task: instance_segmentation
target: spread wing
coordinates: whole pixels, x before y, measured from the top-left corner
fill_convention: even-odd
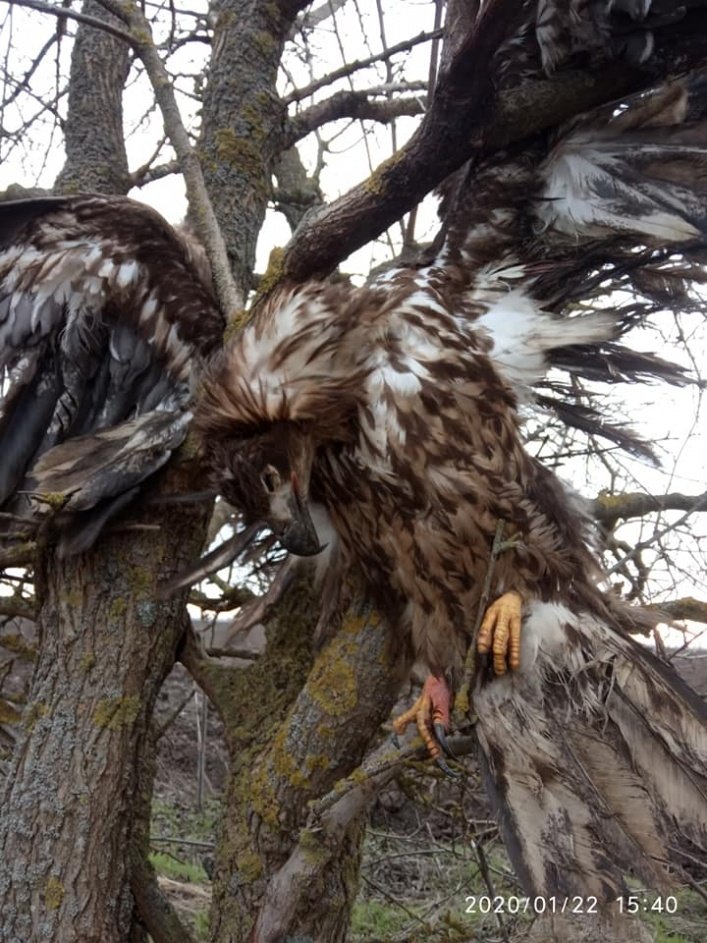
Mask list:
[[[64,549],[71,552],[85,548],[94,540],[103,522],[133,496],[140,483],[164,463],[185,435],[195,367],[218,345],[223,327],[199,253],[150,208],[124,198],[81,196],[0,203],[0,377],[3,398],[0,404],[0,505],[21,511],[25,503],[17,491],[62,493],[65,512],[72,512],[72,535],[65,538]]]
[[[692,290],[695,279],[701,280],[707,222],[707,99],[704,76],[698,74],[622,100],[581,117],[546,141],[537,141],[522,152],[462,170],[445,184],[442,206],[443,232],[430,275],[439,287],[452,277],[456,308],[488,330],[492,345],[489,355],[521,399],[556,414],[565,422],[639,452],[647,451],[627,429],[608,421],[594,403],[587,381],[613,384],[657,379],[674,383],[685,382],[681,371],[658,356],[633,351],[621,338],[654,312],[694,310],[699,301]],[[551,380],[547,376],[550,367],[559,368]]]

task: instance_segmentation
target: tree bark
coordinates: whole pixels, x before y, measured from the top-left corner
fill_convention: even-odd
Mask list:
[[[283,0],[218,0],[214,7],[217,15],[211,60],[204,100],[200,153],[208,191],[215,197],[217,216],[224,235],[235,278],[244,295],[251,285],[257,239],[265,216],[275,161],[282,148],[281,140],[286,111],[275,87],[283,47],[297,14],[308,3]]]
[[[78,28],[72,55],[69,91],[69,104],[65,132],[66,163],[55,182],[55,191],[63,193],[94,192],[125,195],[130,187],[127,156],[124,142],[122,97],[130,66],[130,50],[127,44],[99,29],[81,23]],[[118,25],[119,21],[94,0],[86,0],[82,12],[97,19]]]
[[[39,578],[42,601],[40,613],[41,646],[26,713],[26,735],[16,751],[0,824],[0,939],[21,943],[37,940],[71,943],[123,943],[131,929],[130,856],[134,804],[138,782],[137,768],[149,744],[149,724],[159,686],[171,666],[183,625],[184,592],[165,602],[156,602],[160,584],[200,553],[208,509],[203,505],[179,505],[172,511],[150,506],[139,517],[146,530],[119,529],[104,536],[93,552],[63,561],[50,549],[40,564]],[[171,489],[184,488],[186,467],[170,470],[164,484]]]
[[[359,595],[333,639],[312,660],[311,637],[317,618],[316,598],[305,566],[269,621],[267,651],[252,667],[231,672],[200,657],[193,645],[182,655],[186,665],[212,699],[225,722],[231,757],[231,778],[226,791],[226,806],[217,853],[212,916],[212,940],[216,943],[285,939],[290,934],[321,943],[335,943],[346,938],[352,905],[357,891],[362,815],[350,817],[345,828],[330,838],[326,848],[318,849],[309,826],[309,804],[358,766],[364,753],[393,706],[401,678],[409,668],[405,657],[391,657],[387,628]],[[296,848],[326,859],[326,866],[284,903],[278,896],[278,874]]]

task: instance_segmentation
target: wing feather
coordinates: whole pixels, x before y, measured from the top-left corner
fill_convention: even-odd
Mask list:
[[[196,370],[220,342],[223,322],[197,251],[151,209],[128,199],[97,196],[81,196],[0,203],[0,393],[0,506],[10,501],[18,488],[70,489],[69,506],[86,511],[130,491],[162,465],[184,436]],[[31,469],[42,455],[35,480]]]

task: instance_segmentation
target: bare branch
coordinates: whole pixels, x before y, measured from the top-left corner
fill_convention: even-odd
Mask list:
[[[386,61],[398,53],[408,51],[415,46],[442,37],[442,30],[423,32],[414,37],[404,41],[367,58],[358,60],[347,64],[305,87],[294,91],[284,99],[286,104],[296,102],[308,97],[320,89],[342,78],[348,77],[355,72],[381,61]]]
[[[94,17],[71,10],[64,6],[57,6],[37,0],[8,0],[10,5],[25,7],[49,14],[61,19],[71,19],[91,26],[109,33],[129,44],[134,46],[134,40],[130,33]]]
[[[680,493],[673,493],[658,495],[636,492],[638,493],[609,494],[599,495],[592,504],[592,516],[598,521],[611,527],[620,519],[638,518],[653,513],[669,510],[676,510],[688,512],[700,512],[707,511],[707,492],[700,495],[687,495]]]
[[[286,147],[290,147],[297,141],[326,123],[346,117],[371,120],[383,123],[387,123],[399,116],[415,116],[425,112],[425,101],[423,97],[398,98],[382,102],[371,101],[368,92],[348,91],[341,91],[322,102],[317,103],[291,120],[284,142]]]
[[[187,194],[197,233],[210,261],[217,296],[222,309],[226,315],[241,309],[244,303],[232,276],[225,245],[205,183],[198,156],[191,144],[188,133],[183,123],[170,77],[166,70],[153,40],[150,23],[134,3],[123,0],[100,0],[101,4],[129,26],[132,46],[145,67],[162,114],[165,130],[177,155],[187,188]]]

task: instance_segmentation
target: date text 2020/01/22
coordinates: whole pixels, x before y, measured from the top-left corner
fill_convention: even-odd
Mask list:
[[[606,905],[600,905],[597,897],[576,895],[567,897],[553,896],[546,897],[532,896],[475,895],[465,897],[465,912],[469,914],[503,913],[508,914],[530,913],[538,915],[545,913],[592,914],[599,914]],[[618,897],[610,904],[623,913],[634,914],[641,912],[656,912],[672,914],[676,912],[678,907],[677,897],[671,895],[652,897],[637,893]]]

